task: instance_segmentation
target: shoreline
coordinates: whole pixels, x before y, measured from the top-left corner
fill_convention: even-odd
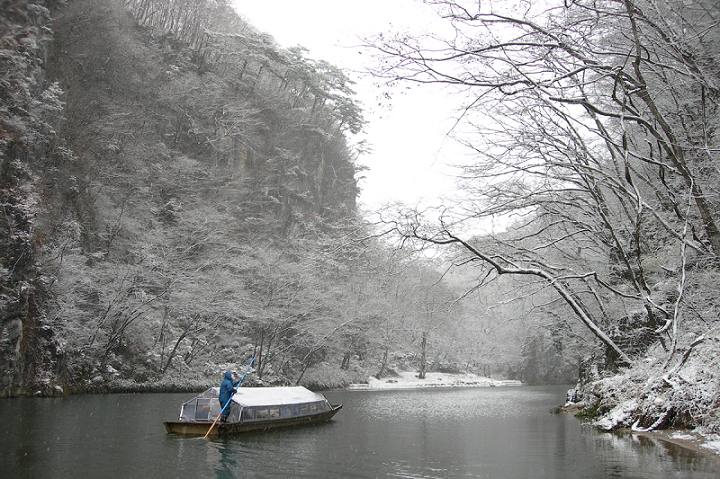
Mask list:
[[[720,457],[720,439],[712,439],[688,429],[679,429],[648,431],[629,429],[616,430],[619,432],[636,435],[652,439],[666,442],[695,452],[714,457]]]
[[[372,391],[385,390],[417,389],[432,388],[486,387],[513,387],[522,386],[521,381],[511,380],[497,380],[472,374],[461,374],[427,373],[425,379],[418,378],[415,372],[408,371],[400,373],[396,376],[379,379],[372,377],[369,378],[367,384],[350,384],[344,389],[353,390],[368,390]]]
[[[644,437],[656,441],[663,441],[688,450],[705,455],[720,458],[720,436],[706,436],[689,429],[679,429],[657,430],[647,431],[647,430],[628,428],[623,428],[612,430],[604,430],[598,427],[598,429],[611,434],[629,434]],[[579,404],[567,404],[558,408],[553,412],[571,414],[579,419],[578,414],[584,407]]]

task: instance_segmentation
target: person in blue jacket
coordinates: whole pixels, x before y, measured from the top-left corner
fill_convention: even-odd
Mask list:
[[[230,412],[230,405],[226,409],[225,406],[231,398],[233,394],[237,392],[235,388],[239,383],[241,381],[233,382],[232,376],[231,372],[225,372],[224,379],[221,384],[220,388],[219,397],[219,401],[221,406],[221,410],[224,409],[222,413],[221,421],[225,423]]]

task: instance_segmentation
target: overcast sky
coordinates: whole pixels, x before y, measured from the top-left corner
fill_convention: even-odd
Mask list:
[[[390,106],[378,107],[376,99],[378,91],[369,80],[350,74],[358,83],[356,90],[363,106],[368,124],[364,137],[370,144],[373,151],[360,158],[359,162],[369,168],[360,184],[362,191],[360,200],[367,208],[374,209],[387,202],[401,201],[412,206],[421,201],[426,204],[437,204],[436,198],[451,191],[453,182],[445,165],[449,160],[451,142],[444,137],[452,126],[452,110],[446,97],[425,88],[403,89],[395,92]],[[300,45],[309,49],[309,57],[322,59],[345,69],[361,69],[367,54],[362,55],[357,38],[391,30],[406,30],[417,32],[427,29],[435,19],[426,6],[414,0],[369,0],[346,2],[335,0],[235,0],[238,12],[257,28],[271,35],[284,47]]]

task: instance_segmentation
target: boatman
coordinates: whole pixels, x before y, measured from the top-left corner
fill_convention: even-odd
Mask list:
[[[231,398],[237,391],[235,388],[239,383],[241,381],[233,382],[231,372],[225,372],[224,379],[220,386],[219,399],[220,404],[222,412],[221,422],[225,423],[227,419],[230,412],[230,405],[226,409],[225,406]]]

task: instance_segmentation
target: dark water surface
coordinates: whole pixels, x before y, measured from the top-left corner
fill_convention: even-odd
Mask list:
[[[210,440],[167,435],[161,422],[177,418],[180,404],[193,394],[146,394],[92,395],[53,399],[48,398],[0,400],[0,478],[14,478],[430,478],[547,479],[616,478],[720,478],[720,458],[696,453],[668,444],[637,436],[602,433],[587,427],[570,415],[549,414],[549,409],[563,403],[566,387],[514,387],[395,391],[332,391],[325,393],[331,403],[344,403],[344,409],[327,425]]]

